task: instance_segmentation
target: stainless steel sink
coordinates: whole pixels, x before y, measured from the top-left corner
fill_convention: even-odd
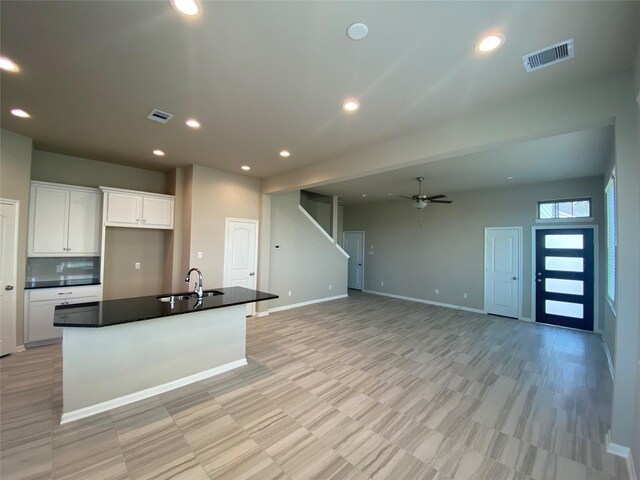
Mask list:
[[[157,297],[159,301],[172,303],[176,301],[184,300],[188,300],[196,297],[194,296],[196,295],[168,295],[170,296]]]
[[[220,295],[223,295],[223,292],[218,291],[214,290],[205,290],[207,291],[203,291],[203,297],[208,297]]]
[[[163,302],[172,303],[176,301],[186,300],[190,300],[192,299],[197,300],[198,296],[194,293],[195,294],[188,294],[172,295],[157,297],[159,301]],[[218,291],[214,290],[203,291],[203,298],[212,296],[223,295],[223,292]]]

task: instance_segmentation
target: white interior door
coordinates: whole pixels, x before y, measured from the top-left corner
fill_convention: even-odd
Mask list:
[[[343,239],[344,249],[349,256],[348,263],[348,288],[352,289],[363,290],[363,280],[364,246],[364,232],[343,232]]]
[[[510,317],[519,318],[520,302],[521,229],[512,227],[485,229],[485,309],[487,313]]]
[[[16,263],[17,255],[17,234],[18,204],[12,201],[0,200],[0,356],[15,352],[16,348],[16,293],[17,267]]]
[[[224,287],[235,286],[239,286],[251,289],[256,289],[257,251],[257,220],[232,219],[227,218],[226,225]],[[255,304],[251,303],[247,305],[247,316],[253,315],[255,310]]]

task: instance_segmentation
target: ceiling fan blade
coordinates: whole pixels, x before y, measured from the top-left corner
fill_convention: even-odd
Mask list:
[[[433,200],[441,198],[445,198],[447,196],[445,195],[435,195],[433,196],[427,197],[426,199],[430,201]]]
[[[431,200],[427,202],[430,203],[437,203],[448,204],[452,203],[452,201],[446,200]]]

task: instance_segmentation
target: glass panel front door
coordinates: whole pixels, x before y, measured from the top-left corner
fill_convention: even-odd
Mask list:
[[[593,258],[594,254],[593,229],[568,228],[566,229],[536,230],[536,268],[535,272],[536,292],[536,322],[545,323],[593,331],[594,275]]]

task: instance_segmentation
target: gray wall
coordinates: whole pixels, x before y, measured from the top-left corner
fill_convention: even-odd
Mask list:
[[[128,228],[114,228],[108,227],[105,241],[105,265],[103,291],[103,299],[108,299],[129,297],[162,293],[164,290],[163,277],[166,231]],[[167,173],[130,167],[82,158],[34,150],[32,163],[31,178],[36,180],[91,187],[105,186],[159,193],[165,193],[167,188]],[[134,262],[141,262],[141,269],[135,271]]]
[[[199,267],[203,273],[205,288],[214,288],[223,286],[225,233],[227,217],[258,220],[260,212],[260,180],[249,176],[236,174],[198,165],[194,165],[185,169],[183,185],[183,218],[181,219],[183,231],[183,268],[174,273],[179,277],[173,281],[179,284],[190,267]],[[197,259],[197,251],[203,252],[203,259]]]
[[[345,294],[347,290],[347,259],[329,239],[319,231],[299,209],[299,191],[271,196],[270,260],[269,290],[282,298],[269,302],[269,308],[283,306]],[[288,296],[288,290],[292,290],[292,295]],[[277,244],[280,249],[274,249]],[[331,291],[328,285],[332,285]]]
[[[332,235],[332,197],[317,194],[305,191],[300,191],[300,204],[329,235]]]
[[[345,207],[344,230],[365,230],[365,289],[478,309],[484,309],[484,227],[523,226],[523,271],[521,276],[523,291],[523,316],[531,318],[531,228],[535,223],[537,201],[576,197],[591,197],[595,223],[599,225],[600,245],[602,245],[603,198],[601,177],[581,179],[479,191],[450,193],[449,197],[454,203],[446,205],[430,205],[422,210],[417,210],[408,202],[389,202]],[[373,245],[373,255],[367,254]],[[435,289],[439,289],[439,295],[435,295]],[[465,292],[469,298],[462,298]]]
[[[636,387],[634,403],[635,407],[633,418],[635,419],[632,437],[631,451],[636,472],[640,471],[640,335],[637,335],[636,358],[635,366],[636,368]],[[640,43],[637,48],[635,63],[635,88],[634,92],[636,99],[640,98]],[[636,138],[640,138],[640,105],[637,105],[636,111],[637,115]],[[636,322],[640,324],[640,312],[636,311]],[[635,162],[640,163],[638,157]],[[637,179],[640,183],[640,178]],[[637,329],[640,330],[640,326]]]
[[[16,299],[16,346],[21,346],[24,342],[24,291],[26,264],[26,253],[29,197],[32,148],[32,139],[1,128],[0,147],[0,197],[19,201],[18,252],[18,256],[16,264],[17,272]]]

